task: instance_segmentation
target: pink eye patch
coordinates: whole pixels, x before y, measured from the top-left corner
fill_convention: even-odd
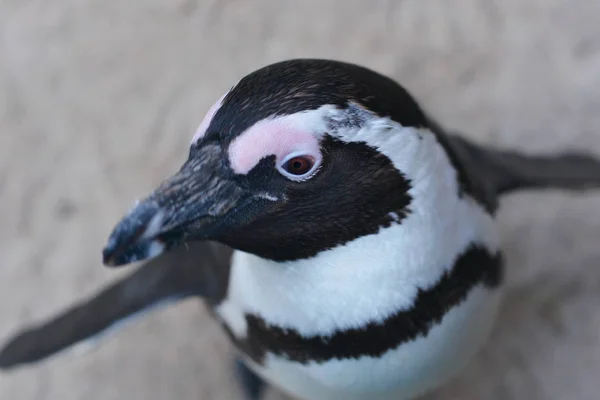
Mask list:
[[[309,154],[319,162],[321,157],[318,139],[311,133],[295,127],[283,117],[277,119],[260,121],[234,139],[229,147],[228,153],[231,167],[238,174],[247,174],[261,159],[275,154],[278,163],[282,162],[288,154]]]

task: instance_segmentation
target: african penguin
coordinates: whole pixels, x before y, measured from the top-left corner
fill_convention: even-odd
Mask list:
[[[193,137],[188,158],[179,171],[138,204],[116,225],[103,252],[104,264],[116,266],[149,259],[136,272],[61,316],[16,336],[0,353],[0,368],[35,362],[106,330],[114,324],[159,303],[191,296],[201,296],[240,352],[240,372],[250,397],[259,398],[263,380],[298,399],[412,399],[442,384],[461,371],[489,336],[502,294],[503,260],[494,218],[500,195],[520,189],[537,188],[583,189],[600,186],[600,161],[588,155],[568,153],[549,156],[527,156],[515,152],[485,148],[444,130],[428,117],[408,92],[391,79],[357,65],[330,60],[298,59],[269,65],[244,77],[212,106]]]

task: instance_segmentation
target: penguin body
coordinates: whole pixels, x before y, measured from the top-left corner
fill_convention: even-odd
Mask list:
[[[0,369],[37,361],[109,328],[112,324],[162,301],[192,296],[203,297],[251,370],[267,382],[300,399],[410,399],[442,384],[463,368],[489,336],[501,297],[503,262],[494,217],[500,195],[519,189],[536,188],[583,189],[600,186],[600,161],[586,155],[527,156],[512,152],[485,148],[448,133],[431,120],[403,88],[391,80],[363,67],[327,60],[291,60],[264,67],[243,78],[210,109],[193,138],[189,156],[181,170],[130,211],[112,232],[103,254],[106,265],[121,265],[150,258],[137,272],[82,305],[45,324],[16,336],[0,353]]]

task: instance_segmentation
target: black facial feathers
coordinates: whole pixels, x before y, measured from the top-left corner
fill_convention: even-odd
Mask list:
[[[324,157],[323,166],[311,180],[306,182],[292,182],[274,172],[274,157],[264,158],[254,170],[264,172],[241,177],[244,185],[254,186],[285,195],[286,199],[271,207],[259,218],[224,235],[218,239],[233,247],[276,261],[287,261],[312,257],[325,250],[339,246],[359,237],[377,233],[380,229],[402,221],[410,213],[410,183],[393,165],[389,159],[364,143],[345,143],[327,136],[322,143]]]

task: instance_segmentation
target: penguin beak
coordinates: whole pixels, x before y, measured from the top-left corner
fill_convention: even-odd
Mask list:
[[[233,175],[225,165],[225,158],[220,147],[216,145],[209,145],[190,151],[190,157],[178,173],[165,181],[149,196],[134,207],[114,228],[103,251],[103,263],[109,266],[119,266],[154,257],[174,247],[191,240],[210,240],[228,227],[236,225],[250,216],[250,209],[256,211],[255,197],[248,191],[240,187],[233,179]]]

